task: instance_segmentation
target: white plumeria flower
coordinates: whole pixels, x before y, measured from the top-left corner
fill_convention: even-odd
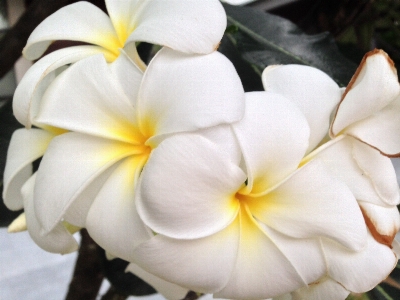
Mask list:
[[[58,50],[52,53],[31,68],[18,87],[14,96],[14,113],[19,122],[29,128],[33,117],[30,111],[31,103],[41,97],[47,85],[44,80],[60,67],[102,52],[108,62],[113,62],[120,54],[122,49],[143,71],[145,67],[137,53],[135,43],[139,41],[143,41],[168,47],[183,52],[205,54],[210,53],[218,47],[226,26],[226,16],[221,3],[217,0],[105,0],[109,16],[99,8],[88,2],[79,2],[63,7],[43,21],[32,33],[23,52],[26,59],[35,60],[42,56],[49,45],[56,40],[67,40],[78,41],[89,45],[76,46]]]
[[[299,164],[308,146],[309,127],[304,116],[290,101],[277,94],[260,92],[246,94],[246,113],[241,121],[232,125],[242,150],[245,166],[241,167],[241,161],[222,145],[199,134],[185,134],[166,139],[155,149],[141,176],[141,181],[136,198],[138,212],[144,222],[157,235],[135,248],[134,262],[148,272],[163,279],[195,291],[214,294],[216,298],[241,299],[265,299],[286,293],[314,282],[326,273],[327,269],[317,237],[335,241],[349,251],[359,251],[367,244],[367,233],[363,218],[356,201],[346,186],[329,174],[319,162],[310,162],[298,170]]]
[[[333,140],[325,143],[309,155],[303,162],[317,158],[323,161],[337,177],[347,184],[358,201],[370,230],[374,237],[380,242],[390,245],[400,226],[400,218],[396,205],[400,203],[399,189],[394,168],[389,158],[382,154],[396,155],[396,146],[400,152],[400,142],[398,138],[400,130],[400,123],[396,126],[400,109],[399,85],[396,72],[391,61],[382,50],[374,50],[366,55],[352,80],[343,95],[334,81],[321,71],[310,67],[294,65],[268,67],[263,74],[263,83],[266,90],[282,94],[294,102],[306,115],[311,128],[311,134],[310,141],[317,141],[313,144],[314,148],[327,133],[327,126],[330,114],[334,113],[335,117],[330,130]],[[339,104],[335,113],[332,109],[332,104]]]
[[[145,227],[137,215],[133,197],[142,168],[151,157],[151,153],[163,139],[175,134],[222,126],[240,120],[244,112],[244,92],[239,78],[232,64],[222,54],[215,52],[208,55],[191,55],[164,48],[157,53],[144,74],[122,54],[113,64],[107,64],[102,55],[94,56],[76,63],[57,77],[47,90],[36,122],[71,131],[52,140],[40,164],[35,187],[34,206],[36,214],[45,233],[49,232],[62,220],[79,227],[86,227],[94,240],[111,254],[126,260],[131,260],[132,248],[153,234]]]

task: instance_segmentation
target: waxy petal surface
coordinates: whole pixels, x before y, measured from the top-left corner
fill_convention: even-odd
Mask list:
[[[128,266],[126,271],[131,272],[152,286],[159,293],[167,299],[182,299],[185,297],[189,290],[181,287],[177,285],[164,280],[153,275],[140,268],[137,264],[131,263]]]
[[[319,161],[311,161],[297,171],[290,177],[269,192],[257,197],[247,197],[246,200],[253,215],[262,222],[280,232],[292,237],[303,238],[327,237],[335,240],[347,247],[354,250],[360,250],[365,246],[367,235],[363,217],[356,200],[346,185],[332,176]]]
[[[31,67],[28,70],[17,87],[13,99],[13,111],[15,116],[20,123],[27,127],[31,127],[34,117],[36,117],[40,104],[41,99],[45,91],[54,78],[56,71],[65,66],[92,55],[98,54],[103,52],[102,48],[95,46],[76,46],[58,50],[47,55],[38,61]]]
[[[307,119],[310,129],[310,136],[308,152],[315,148],[318,144],[328,133],[330,122],[330,117],[333,110],[339,102],[341,97],[341,92],[338,85],[326,74],[320,70],[312,67],[301,65],[285,65],[281,66],[277,65],[267,67],[262,74],[262,80],[265,91],[276,93],[282,95],[293,102],[303,113]]]
[[[39,167],[35,188],[34,204],[36,213],[45,231],[50,232],[62,218],[70,206],[90,184],[94,181],[111,166],[120,160],[135,153],[135,148],[131,145],[76,133],[67,133],[53,139],[48,148]]]
[[[386,53],[381,50],[373,50],[365,55],[360,65],[345,91],[336,112],[331,128],[331,135],[336,136],[348,126],[354,123],[370,116],[387,106],[400,92],[400,88],[397,76],[397,72],[393,63]]]
[[[391,181],[387,182],[380,180],[377,182],[383,182],[383,187],[375,184],[364,170],[359,167],[365,164],[360,164],[354,159],[353,146],[355,142],[354,138],[342,135],[318,148],[318,149],[305,158],[305,161],[312,160],[321,160],[324,164],[335,177],[345,183],[349,188],[357,200],[368,202],[383,206],[387,205],[388,199],[390,203],[398,202],[397,198],[389,199],[382,198],[381,196],[389,193],[385,190],[387,186]],[[381,169],[377,169],[375,170],[379,173],[387,172],[392,173],[390,169],[385,168]],[[371,161],[374,162],[375,153],[371,147],[370,154],[372,154]],[[380,155],[377,162],[382,161],[382,155]],[[384,177],[390,178],[390,174]],[[364,162],[360,160],[360,163]]]
[[[396,173],[393,165],[390,159],[380,153],[375,149],[357,140],[353,139],[353,149],[352,154],[359,167],[363,172],[362,176],[368,177],[372,183],[376,192],[385,204],[392,206],[400,203],[399,187],[397,181]]]
[[[381,151],[384,155],[397,157],[400,156],[400,135],[398,134],[400,131],[400,96],[399,96],[384,108],[371,116],[350,126],[346,129],[346,133]]]
[[[350,292],[347,290],[340,284],[333,280],[328,277],[326,277],[316,282],[311,284],[307,287],[302,288],[292,293],[292,300],[331,300],[346,299]]]
[[[223,230],[213,235],[204,238],[188,240],[177,239],[172,239],[158,234],[149,241],[142,244],[136,248],[134,252],[135,258],[134,262],[146,271],[165,280],[169,281],[191,290],[206,293],[213,293],[222,289],[227,283],[232,273],[234,267],[238,249],[240,228],[239,219],[238,218]]]
[[[78,250],[78,243],[68,230],[64,227],[62,223],[58,223],[49,233],[43,234],[41,226],[36,216],[33,203],[35,179],[37,178],[35,173],[26,183],[23,187],[22,192],[24,199],[24,208],[26,217],[26,221],[29,234],[36,244],[48,252],[66,254]]]
[[[279,249],[279,245],[275,244],[273,240],[268,237],[268,233],[264,233],[251,216],[249,211],[243,206],[240,213],[240,243],[235,266],[228,284],[220,291],[213,296],[217,298],[238,299],[264,299],[280,295],[289,292],[306,284],[283,252]]]
[[[238,123],[233,124],[234,131],[236,134],[242,150],[247,169],[248,179],[247,190],[253,193],[260,193],[271,187],[281,181],[297,168],[308,146],[309,128],[307,121],[301,112],[295,105],[285,98],[277,94],[262,92],[254,92],[252,93],[246,93],[246,109],[244,118]]]
[[[328,271],[328,275],[347,289],[353,292],[360,293],[370,290],[386,278],[397,264],[397,257],[390,248],[375,241],[371,234],[368,232],[368,242],[366,248],[359,252],[353,252],[332,241],[326,240],[323,241],[323,250],[329,267]]]
[[[217,49],[227,25],[226,14],[220,2],[215,0],[194,0],[190,1],[182,0],[154,0],[152,1],[143,1],[135,12],[136,16],[134,17],[135,29],[128,39],[128,42],[141,41],[145,41],[154,44],[162,45],[182,52],[191,53],[207,54]]]
[[[3,197],[5,205],[12,210],[20,210],[23,206],[23,200],[21,192],[22,187],[32,174],[32,162],[41,157],[44,153],[54,135],[42,129],[19,129],[14,132],[9,145],[3,181],[4,186],[3,191]]]
[[[41,109],[37,118],[37,123],[49,125],[73,131],[116,140],[138,144],[143,142],[135,122],[135,111],[133,106],[123,89],[118,83],[118,76],[110,70],[109,66],[101,55],[97,55],[78,62],[58,76],[47,90],[42,101]],[[120,66],[121,67],[137,69],[133,64],[128,63]],[[135,80],[132,84],[133,88],[139,84]],[[129,81],[130,78],[123,79]]]
[[[218,145],[200,135],[194,134],[186,134],[171,137],[162,142],[152,153],[142,173],[139,193],[136,201],[139,214],[143,220],[153,231],[173,238],[188,239],[204,237],[216,233],[230,224],[237,215],[239,208],[239,202],[235,198],[235,194],[245,182],[246,176],[240,168],[229,160],[229,155]]]
[[[143,78],[142,85],[139,93],[138,108],[141,131],[147,136],[152,136],[177,132],[192,131],[222,124],[228,124],[240,120],[244,112],[244,92],[241,82],[233,65],[227,58],[218,52],[214,52],[208,55],[192,55],[180,53],[167,48],[162,48],[150,63]]]
[[[37,26],[30,36],[24,49],[23,53],[26,58],[30,60],[34,60],[40,57],[45,51],[52,41],[57,40],[68,40],[79,41],[100,46],[106,49],[112,50],[124,47],[120,43],[109,17],[99,8],[88,2],[82,1],[64,7],[59,10],[47,18]]]
[[[128,157],[122,161],[109,177],[97,195],[88,213],[86,221],[86,227],[90,235],[102,248],[106,249],[110,254],[128,261],[132,260],[133,249],[142,242],[149,239],[154,235],[144,224],[137,213],[134,201],[134,194],[138,177],[147,158],[145,155]]]

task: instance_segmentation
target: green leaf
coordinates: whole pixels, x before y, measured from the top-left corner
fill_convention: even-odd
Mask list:
[[[228,24],[236,26],[239,30],[235,33],[229,33],[228,36],[236,46],[244,59],[257,69],[257,72],[261,74],[264,68],[269,65],[276,64],[299,64],[311,66],[320,69],[332,77],[339,85],[344,86],[349,82],[357,67],[356,65],[341,54],[332,36],[328,33],[323,33],[315,35],[307,35],[301,29],[291,22],[285,19],[253,8],[245,7],[240,7],[224,4],[225,9],[228,17]]]

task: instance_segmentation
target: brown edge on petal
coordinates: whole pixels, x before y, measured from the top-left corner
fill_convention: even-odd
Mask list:
[[[366,224],[372,235],[377,242],[387,246],[392,249],[392,243],[394,239],[396,234],[396,230],[393,230],[393,234],[389,235],[383,235],[378,232],[375,226],[362,207],[360,207],[363,216]]]
[[[217,51],[221,44],[221,42],[220,42],[214,47],[214,51]]]
[[[400,153],[393,154],[389,154],[385,153],[376,147],[372,145],[371,145],[364,141],[360,139],[359,138],[349,134],[348,136],[350,136],[355,139],[363,143],[380,152],[380,154],[389,158],[398,158],[400,157]]]
[[[374,49],[374,50],[367,52],[364,56],[346,88],[337,107],[333,118],[329,129],[329,134],[331,138],[334,138],[335,136],[332,130],[339,108],[345,97],[350,90],[353,86],[359,75],[365,64],[367,59],[372,56],[378,54],[382,54],[386,59],[388,63],[391,67],[393,71],[393,72],[397,74],[397,70],[393,61],[386,52],[380,49]],[[387,157],[389,155],[383,154]],[[398,155],[400,156],[400,152]],[[396,157],[398,156],[393,156]]]

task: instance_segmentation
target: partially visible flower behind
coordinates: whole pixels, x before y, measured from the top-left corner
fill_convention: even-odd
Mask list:
[[[10,230],[15,230],[19,231],[27,229],[32,239],[42,248],[46,251],[65,254],[77,250],[78,244],[67,229],[62,222],[58,223],[53,230],[46,235],[42,235],[42,229],[36,217],[33,205],[33,188],[36,176],[33,172],[33,168],[32,163],[43,156],[51,140],[56,136],[65,132],[65,131],[50,127],[44,128],[20,129],[16,130],[11,139],[8,151],[4,177],[3,199],[6,206],[12,210],[17,210],[24,209],[24,213],[16,220],[19,224],[19,228],[15,228],[15,223],[10,226]]]
[[[113,256],[131,261],[133,250],[138,244],[152,236],[152,232],[144,225],[137,214],[133,196],[140,182],[140,174],[147,162],[152,160],[152,153],[163,140],[185,132],[202,130],[204,135],[217,139],[222,135],[228,144],[232,144],[233,136],[224,137],[230,123],[240,120],[244,112],[244,92],[239,78],[232,64],[221,54],[216,52],[206,55],[193,55],[164,48],[158,52],[144,73],[123,54],[112,64],[108,64],[102,55],[93,56],[72,65],[55,79],[44,94],[41,107],[35,122],[40,125],[61,128],[69,132],[52,139],[41,162],[36,178],[33,203],[35,212],[44,234],[51,232],[62,220],[79,227],[85,227],[96,242]]]
[[[36,107],[56,70],[61,67],[100,53],[104,55],[105,59],[110,63],[116,60],[122,52],[126,53],[137,66],[144,70],[146,66],[139,57],[136,48],[136,42],[143,41],[168,47],[182,52],[204,54],[211,53],[218,47],[226,26],[226,16],[221,3],[217,0],[127,0],[123,1],[113,0],[105,0],[109,16],[89,2],[82,1],[63,7],[43,21],[32,33],[23,52],[24,56],[28,59],[33,60],[40,58],[51,43],[56,40],[68,40],[80,42],[84,45],[70,47],[58,50],[44,57],[30,69],[17,88],[14,97],[14,113],[19,122],[29,128],[37,112]]]
[[[268,67],[263,74],[263,82],[265,90],[283,94],[294,102],[306,115],[314,133],[315,145],[308,150],[313,151],[302,161],[302,165],[315,160],[322,161],[336,177],[347,184],[357,200],[369,231],[368,245],[361,253],[353,254],[342,249],[342,255],[338,256],[326,250],[336,246],[323,241],[321,246],[331,267],[326,275],[306,289],[301,289],[292,294],[295,299],[311,299],[320,297],[328,299],[334,293],[363,292],[371,289],[388,276],[395,265],[397,258],[393,261],[394,254],[391,247],[397,245],[393,239],[400,227],[400,216],[396,206],[399,202],[399,190],[393,165],[387,156],[396,155],[400,149],[398,117],[400,113],[399,105],[399,86],[396,70],[388,55],[379,49],[366,54],[351,82],[342,95],[338,86],[325,73],[313,68],[295,65]],[[328,103],[337,104],[337,109],[325,109],[322,120],[315,108],[324,104],[328,98]],[[329,115],[333,116],[329,133],[332,138],[329,142],[327,123]],[[357,274],[369,274],[369,276],[357,276]],[[285,85],[291,88],[284,89]]]
[[[134,262],[150,273],[192,290],[213,294],[217,298],[240,299],[263,299],[280,295],[308,285],[326,274],[328,267],[320,247],[319,238],[335,243],[352,253],[362,250],[367,245],[367,232],[361,212],[354,197],[345,184],[331,176],[321,162],[313,161],[300,168],[298,166],[307,150],[310,131],[306,119],[296,106],[280,95],[264,92],[246,93],[246,113],[242,120],[232,125],[242,153],[243,160],[233,160],[223,145],[198,134],[185,134],[166,139],[153,152],[150,160],[144,168],[136,197],[138,212],[144,222],[156,235],[136,248],[134,252]]]

